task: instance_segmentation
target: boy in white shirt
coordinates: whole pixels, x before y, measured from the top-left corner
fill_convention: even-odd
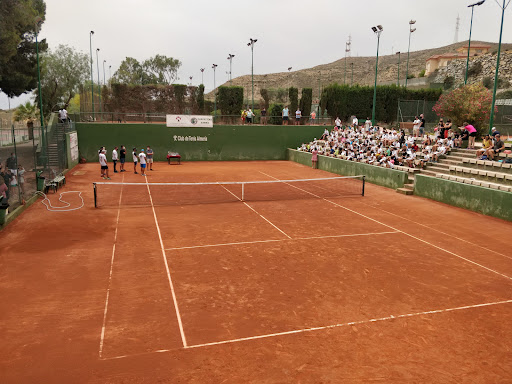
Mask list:
[[[145,172],[146,166],[146,154],[144,153],[144,149],[141,149],[141,151],[139,155],[138,155],[140,162],[141,174],[142,176],[146,176]]]
[[[133,148],[132,155],[133,160],[134,164],[134,174],[138,174],[138,172],[136,170],[137,165],[138,161],[137,150],[136,148]]]
[[[113,149],[112,154],[112,159],[113,163],[114,173],[118,173],[118,170],[117,172],[116,167],[118,159],[118,154],[117,150],[118,148],[117,146]]]

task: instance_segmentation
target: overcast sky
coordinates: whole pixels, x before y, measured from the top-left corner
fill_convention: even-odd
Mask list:
[[[351,56],[373,56],[376,50],[376,38],[371,30],[372,26],[380,24],[384,27],[380,44],[380,54],[388,55],[398,51],[407,52],[410,19],[416,20],[417,31],[412,34],[411,51],[444,46],[454,42],[457,16],[461,16],[458,41],[468,40],[471,10],[466,6],[476,1],[456,0],[261,0],[256,1],[236,0],[46,0],[47,8],[46,19],[41,32],[41,38],[46,38],[51,49],[63,43],[89,55],[89,31],[95,31],[92,39],[95,83],[97,78],[95,49],[99,48],[100,77],[103,81],[103,60],[105,60],[106,77],[108,82],[110,65],[112,75],[126,56],[142,61],[159,53],[179,59],[182,63],[179,73],[179,83],[187,84],[191,75],[193,86],[201,83],[200,68],[204,68],[204,82],[207,92],[213,88],[213,63],[218,64],[216,72],[216,86],[228,81],[229,62],[227,56],[234,53],[232,78],[251,73],[251,53],[247,43],[251,37],[259,40],[254,47],[254,74],[284,72],[291,66],[293,71],[332,62],[345,56],[345,45],[350,35],[352,39]],[[487,0],[485,4],[475,8],[472,39],[498,42],[503,0]],[[503,43],[512,43],[512,5],[506,9],[503,36]],[[0,109],[7,109],[7,95],[0,94]],[[19,104],[20,100],[12,100],[11,107]]]

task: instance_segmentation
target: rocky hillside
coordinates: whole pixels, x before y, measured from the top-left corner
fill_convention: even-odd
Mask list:
[[[285,72],[254,76],[255,98],[260,99],[259,88],[287,88],[291,86],[301,89],[307,87],[313,88],[313,99],[318,98],[319,80],[322,87],[328,84],[335,83],[344,84],[345,58],[333,62],[302,70],[290,72]],[[375,57],[352,57],[347,59],[347,83],[351,82],[351,72],[350,63],[354,63],[353,75],[355,84],[364,85],[373,85],[375,70]],[[426,60],[433,55],[455,52],[457,48],[467,45],[467,41],[438,48],[410,52],[409,67],[409,73],[418,76],[421,71],[425,69]],[[388,82],[397,80],[398,60],[398,55],[379,56],[379,67],[378,82]],[[251,75],[233,78],[233,86],[242,86],[250,92],[251,82]],[[401,55],[400,75],[403,80],[405,77],[407,52]],[[497,51],[498,44],[478,41],[473,41],[472,44],[486,44],[491,45],[491,52]],[[512,44],[502,44],[502,54],[508,50],[512,51]],[[445,76],[439,75],[444,81]],[[213,96],[212,92],[207,96]]]

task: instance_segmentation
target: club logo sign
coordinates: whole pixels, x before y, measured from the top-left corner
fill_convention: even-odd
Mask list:
[[[194,127],[209,128],[213,128],[213,116],[205,115],[166,115],[166,123],[167,127]]]

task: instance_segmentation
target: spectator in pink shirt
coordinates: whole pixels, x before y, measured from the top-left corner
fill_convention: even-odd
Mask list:
[[[463,127],[461,127],[461,130],[467,130],[467,131],[469,135],[468,149],[475,149],[475,140],[477,133],[477,131],[473,125],[467,123],[467,122],[463,122]]]

